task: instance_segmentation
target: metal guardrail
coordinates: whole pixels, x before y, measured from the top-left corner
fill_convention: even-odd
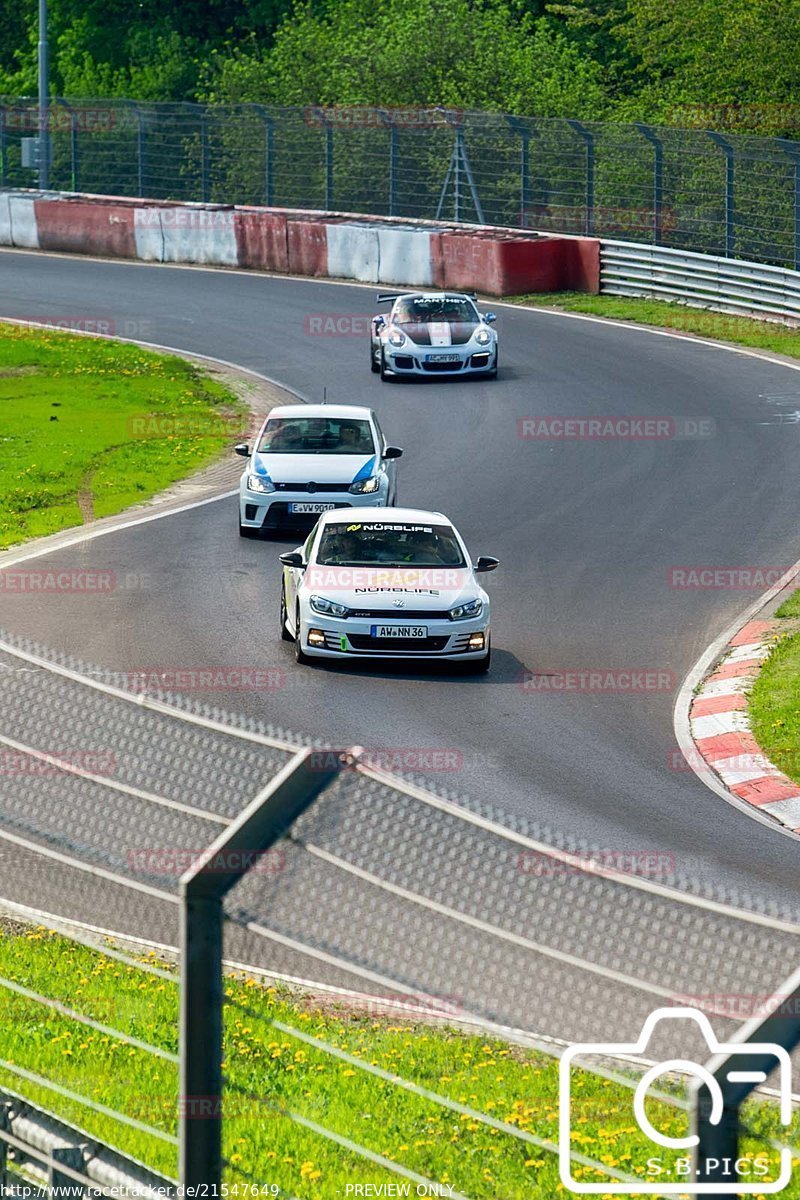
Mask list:
[[[0,1096],[0,1188],[6,1196],[15,1194],[11,1189],[16,1182],[31,1185],[45,1195],[74,1196],[76,1200],[85,1195],[88,1188],[94,1195],[135,1196],[143,1200],[163,1200],[176,1192],[173,1181],[151,1171],[99,1142],[96,1138],[35,1106],[15,1093],[1,1091]]]
[[[741,315],[800,321],[800,272],[766,264],[701,254],[664,247],[614,240],[601,239],[600,291],[608,295],[654,297]]]

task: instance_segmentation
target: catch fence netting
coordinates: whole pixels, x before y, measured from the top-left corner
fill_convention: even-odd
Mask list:
[[[670,857],[640,873],[606,869],[596,847],[416,778],[393,778],[370,764],[368,750],[362,762],[344,769],[279,843],[254,859],[225,902],[225,957],[232,972],[226,1026],[231,1065],[223,1111],[229,1177],[248,1179],[276,1145],[313,1166],[290,1185],[281,1175],[280,1195],[334,1195],[333,1185],[311,1179],[317,1158],[345,1154],[357,1179],[385,1178],[385,1172],[436,1183],[431,1154],[408,1138],[431,1121],[475,1125],[475,1133],[524,1149],[525,1161],[555,1163],[557,1098],[541,1098],[518,1125],[513,1092],[501,1114],[485,1104],[475,1081],[449,1085],[442,1055],[488,1053],[496,1063],[504,1045],[542,1076],[568,1043],[634,1041],[652,1010],[688,1005],[707,1013],[721,1038],[773,1002],[796,958],[800,924],[793,913],[674,874]],[[135,1067],[110,1098],[89,1088],[95,1042],[63,1040],[82,1053],[52,1056],[31,1073],[20,1050],[0,1057],[18,1069],[1,1078],[33,1098],[174,1178],[176,1111],[178,878],[308,740],[187,697],[139,690],[126,678],[4,633],[0,639],[1,763],[0,845],[6,923],[22,920],[74,964],[36,981],[35,939],[15,973],[0,967],[0,985],[13,993],[21,1026],[42,1003],[63,1032],[83,1015],[109,1029],[88,1028],[107,1058],[117,1040]],[[401,1094],[378,1126],[361,1124],[367,1099],[353,1082],[352,1102],[339,1107],[310,1084],[300,1094],[288,1087],[284,1066],[308,1073],[311,1065],[342,1080],[365,1078],[370,1104]],[[644,1066],[610,1058],[592,1067],[600,1080],[628,1096]],[[434,1076],[403,1049],[429,1028],[447,1031]],[[653,1052],[706,1059],[700,1034],[671,1027]],[[93,979],[114,970],[128,999],[104,1020]],[[391,1055],[369,1058],[357,1037],[376,1024],[399,1040]],[[597,1171],[599,1147],[574,1144],[576,1170]],[[609,1130],[603,1098],[590,1100],[589,1130]],[[677,1085],[663,1101],[685,1119],[686,1090]],[[480,1192],[468,1170],[461,1194],[493,1196],[497,1175]],[[754,1134],[767,1146],[775,1130],[756,1113]],[[319,745],[314,760],[325,771],[331,751]],[[137,992],[156,1007],[136,1008]]]
[[[23,143],[47,129],[50,147],[49,187],[56,190],[193,202],[273,206],[420,219],[441,219],[615,238],[796,267],[800,259],[800,144],[786,139],[691,128],[519,116],[438,108],[276,107],[253,104],[229,106],[54,98],[45,116],[30,98],[0,98],[0,188],[27,188],[37,184],[36,170],[23,165]]]

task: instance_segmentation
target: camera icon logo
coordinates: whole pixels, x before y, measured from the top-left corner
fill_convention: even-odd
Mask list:
[[[778,1071],[780,1122],[788,1127],[792,1114],[791,1089],[791,1063],[787,1050],[775,1043],[723,1043],[718,1041],[706,1015],[696,1009],[684,1007],[658,1008],[647,1018],[637,1041],[632,1043],[589,1043],[572,1045],[561,1055],[559,1070],[559,1168],[561,1183],[575,1194],[675,1195],[689,1192],[693,1195],[718,1194],[735,1195],[774,1194],[784,1190],[791,1180],[792,1154],[788,1147],[781,1150],[779,1179],[767,1182],[760,1176],[749,1181],[738,1176],[738,1164],[734,1176],[722,1182],[696,1182],[687,1158],[676,1160],[684,1165],[679,1177],[670,1182],[662,1177],[657,1180],[609,1178],[606,1182],[590,1182],[573,1177],[571,1150],[571,1085],[574,1060],[585,1060],[591,1057],[641,1056],[647,1049],[657,1024],[662,1021],[694,1022],[700,1029],[718,1070],[728,1056],[735,1055],[737,1068],[741,1060],[753,1056],[754,1070],[731,1069],[724,1077],[732,1084],[750,1083],[754,1086],[763,1083],[774,1068],[764,1072],[762,1067],[765,1056],[771,1056]],[[671,1072],[694,1076],[705,1085],[711,1098],[710,1122],[717,1126],[723,1118],[724,1098],[721,1084],[709,1067],[691,1060],[676,1058],[657,1063],[648,1069],[637,1085],[633,1101],[633,1112],[639,1127],[652,1144],[674,1151],[691,1150],[699,1145],[698,1135],[690,1133],[682,1137],[670,1137],[656,1129],[646,1115],[645,1102],[648,1091],[655,1080]]]

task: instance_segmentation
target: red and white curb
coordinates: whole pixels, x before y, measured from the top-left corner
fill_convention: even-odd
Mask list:
[[[748,695],[765,659],[772,650],[778,622],[770,620],[751,620],[732,638],[713,672],[705,678],[693,700],[690,711],[690,728],[696,751],[730,792],[795,832],[800,832],[800,787],[771,763],[752,735],[748,706]]]

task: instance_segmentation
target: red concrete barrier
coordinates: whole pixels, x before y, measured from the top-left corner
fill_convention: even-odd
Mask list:
[[[560,238],[563,249],[563,266],[560,285],[560,290],[577,291],[600,294],[600,243],[597,239],[585,237]]]
[[[524,237],[501,233],[448,231],[431,237],[434,266],[434,280],[437,286],[459,290],[477,290],[498,296],[562,290],[599,291],[599,249],[591,239]]]
[[[66,251],[115,258],[138,258],[146,261],[205,262],[312,277],[338,276],[361,279],[379,277],[381,269],[365,259],[362,233],[367,223],[387,232],[386,245],[393,248],[392,275],[406,287],[423,286],[485,292],[496,297],[559,290],[599,291],[599,241],[591,238],[529,234],[489,227],[437,227],[435,223],[248,206],[190,205],[87,195],[54,199],[30,198],[36,227],[31,242],[44,250]],[[399,238],[392,243],[389,232],[411,230],[414,255]],[[342,226],[341,234],[328,234]],[[416,253],[424,244],[427,253]]]
[[[137,258],[134,228],[135,205],[122,203],[96,202],[70,199],[48,200],[36,199],[34,204],[37,224],[40,249],[122,258]]]
[[[327,232],[325,220],[303,219],[294,219],[289,215],[287,226],[288,271],[293,274],[310,277],[328,276]]]
[[[287,237],[287,217],[285,213],[256,208],[239,207],[235,211],[234,217],[239,266],[248,269],[284,272],[289,272],[289,259]]]

